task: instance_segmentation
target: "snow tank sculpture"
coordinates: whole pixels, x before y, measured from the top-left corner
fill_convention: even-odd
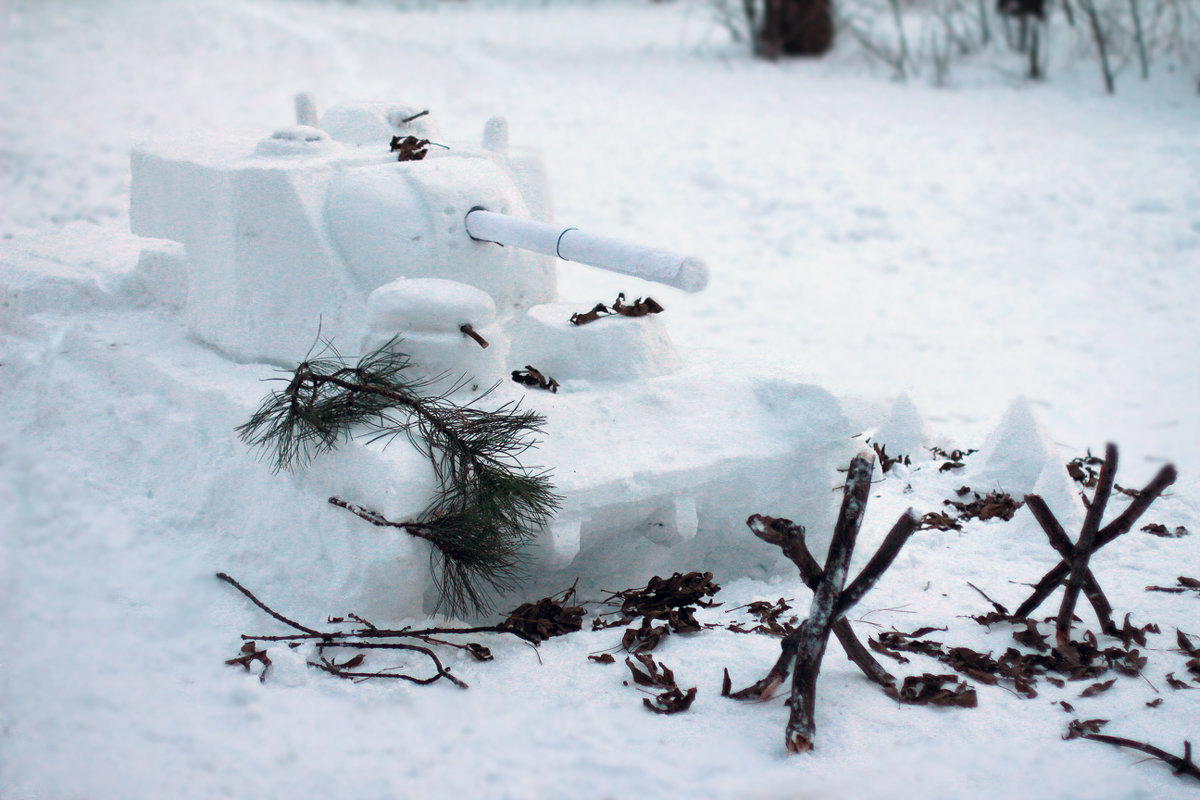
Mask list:
[[[131,222],[134,233],[183,245],[150,247],[143,258],[173,264],[184,286],[182,311],[192,332],[236,361],[291,366],[304,358],[318,333],[352,355],[400,334],[406,351],[426,374],[471,375],[477,388],[499,382],[496,401],[518,399],[547,416],[546,434],[531,460],[552,471],[564,505],[535,548],[532,592],[578,574],[603,586],[643,579],[654,572],[706,568],[727,576],[787,570],[780,555],[750,544],[743,521],[756,511],[801,520],[816,533],[830,528],[836,471],[854,449],[840,405],[830,394],[791,375],[762,375],[711,365],[673,347],[661,314],[609,317],[578,327],[568,320],[596,302],[559,303],[556,276],[560,261],[581,261],[693,292],[704,289],[709,274],[701,261],[551,224],[548,181],[537,155],[510,147],[503,119],[487,122],[480,146],[446,143],[428,112],[405,105],[371,104],[334,107],[318,118],[310,97],[297,97],[297,123],[264,138],[208,137],[138,147],[132,155]],[[358,445],[344,468],[310,470],[314,494],[336,490],[399,519],[419,512],[432,485],[426,465],[395,448]],[[413,563],[412,576],[425,575],[424,543],[403,538],[378,569],[354,567],[365,575],[394,575],[396,558]],[[432,597],[429,583],[414,580],[388,610],[415,614]],[[563,389],[553,394],[512,383],[510,373],[528,365],[555,379]],[[423,158],[398,161],[397,147],[426,149]],[[361,587],[364,599],[378,591],[371,577]]]

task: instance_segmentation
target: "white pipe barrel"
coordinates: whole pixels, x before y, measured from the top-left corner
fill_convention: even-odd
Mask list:
[[[633,244],[612,238],[585,233],[574,228],[514,217],[481,209],[474,209],[465,216],[466,230],[473,239],[516,247],[672,286],[690,292],[700,292],[708,283],[708,269],[700,259],[663,250]]]

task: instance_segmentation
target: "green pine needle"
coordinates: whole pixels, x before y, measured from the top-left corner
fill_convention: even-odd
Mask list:
[[[244,442],[270,456],[276,470],[298,467],[355,435],[374,442],[403,435],[429,460],[439,482],[439,491],[417,520],[391,524],[430,542],[433,575],[443,605],[452,616],[489,610],[493,595],[515,587],[524,575],[524,548],[560,505],[547,473],[526,471],[517,457],[532,446],[545,418],[511,403],[489,411],[475,405],[487,392],[462,406],[448,398],[464,384],[456,384],[441,394],[427,391],[439,381],[407,378],[412,361],[397,349],[399,339],[395,338],[350,366],[327,342],[321,357],[306,359],[293,372],[284,389],[271,393],[238,432]]]

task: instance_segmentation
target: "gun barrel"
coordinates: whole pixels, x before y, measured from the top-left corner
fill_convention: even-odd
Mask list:
[[[516,247],[672,286],[690,292],[700,292],[708,283],[708,270],[705,264],[698,258],[591,234],[576,229],[474,208],[465,216],[466,230],[473,239]]]

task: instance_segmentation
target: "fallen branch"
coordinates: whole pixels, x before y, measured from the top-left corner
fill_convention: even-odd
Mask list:
[[[510,634],[527,641],[535,641],[523,631],[507,624],[464,628],[444,627],[389,629],[379,628],[356,615],[330,619],[331,623],[357,622],[364,627],[347,630],[317,630],[295,621],[274,610],[227,573],[217,573],[216,577],[232,586],[262,611],[298,633],[277,635],[258,635],[244,634],[240,637],[246,642],[282,642],[294,646],[305,641],[315,644],[320,659],[307,661],[308,665],[342,678],[358,680],[372,678],[402,679],[422,686],[444,679],[461,688],[467,688],[467,684],[452,674],[430,647],[393,640],[408,639],[465,650],[478,660],[490,660],[491,655],[487,648],[473,642],[461,644],[431,638],[435,636],[489,634]],[[365,659],[361,652],[340,665],[324,657],[324,649],[347,648],[361,650],[386,650],[415,652],[427,658],[436,672],[430,677],[419,677],[389,670],[366,672],[355,670]],[[265,651],[248,650],[243,646],[242,655],[226,662],[250,668],[250,660],[261,660],[266,666],[271,663]]]
[[[322,635],[317,631],[302,625],[278,613],[259,600],[255,595],[226,573],[216,573],[217,578],[231,585],[258,607],[269,615],[281,622],[307,635],[318,636]]]
[[[362,680],[375,678],[394,679],[403,680],[420,685],[427,685],[444,678],[460,688],[469,688],[467,684],[451,674],[449,670],[443,666],[435,653],[428,648],[416,646],[393,645],[397,648],[416,651],[427,656],[435,666],[436,674],[427,678],[421,678],[397,672],[378,671],[374,672],[360,672],[342,668],[327,659],[323,658],[319,661],[308,661],[308,665],[317,668],[341,678],[352,680]]]
[[[1175,775],[1185,775],[1200,780],[1200,769],[1191,757],[1191,742],[1185,739],[1183,756],[1176,756],[1152,745],[1120,737],[1096,733],[1085,733],[1080,738],[1088,739],[1140,751],[1160,760],[1172,767]]]

